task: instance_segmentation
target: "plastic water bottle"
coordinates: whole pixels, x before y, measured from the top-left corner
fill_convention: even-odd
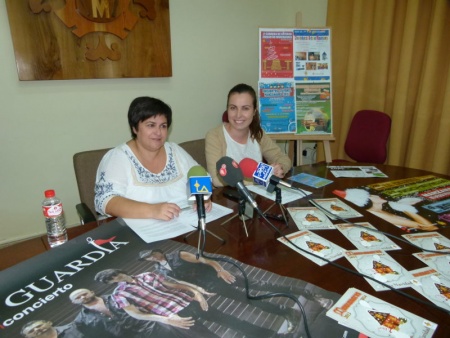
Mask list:
[[[47,232],[48,240],[50,247],[54,247],[60,245],[68,241],[65,217],[61,200],[55,196],[55,190],[46,190],[44,194],[45,198],[42,203],[42,208],[45,219],[46,226]]]

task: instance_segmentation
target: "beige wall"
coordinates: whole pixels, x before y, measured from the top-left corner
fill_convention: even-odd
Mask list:
[[[243,81],[256,87],[258,75],[258,27],[291,27],[295,25],[295,14],[301,10],[304,26],[323,26],[326,22],[327,0],[170,0],[173,74],[172,78],[156,78],[19,82],[17,74],[5,2],[0,0],[0,160],[0,245],[44,233],[44,222],[40,206],[44,190],[52,188],[63,201],[68,224],[73,225],[79,224],[74,205],[79,201],[72,163],[72,155],[79,151],[105,147],[112,147],[129,139],[126,115],[129,103],[137,96],[148,95],[163,99],[173,107],[174,121],[169,140],[177,142],[204,137],[207,130],[218,124],[225,105],[226,93],[235,84]]]

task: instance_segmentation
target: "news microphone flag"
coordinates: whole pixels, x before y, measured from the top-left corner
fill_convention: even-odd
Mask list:
[[[271,166],[261,162],[257,162],[250,158],[243,158],[239,164],[245,177],[248,178],[253,178],[253,180],[256,184],[264,186],[266,189],[270,184],[270,180],[273,175],[274,168]]]
[[[212,193],[212,185],[211,178],[203,167],[198,165],[199,166],[194,166],[189,170],[187,175],[188,177],[188,182],[189,196],[188,200],[195,200],[195,195],[207,195],[203,197],[206,201]]]
[[[269,165],[262,162],[259,162],[257,167],[253,175],[254,181],[256,183],[265,187],[266,188],[269,186],[270,182],[270,178],[272,177],[273,173],[273,167]]]

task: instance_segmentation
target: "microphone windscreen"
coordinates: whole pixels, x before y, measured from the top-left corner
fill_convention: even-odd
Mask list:
[[[253,178],[253,176],[255,172],[258,165],[258,162],[250,158],[245,158],[240,161],[239,166],[240,167],[245,178]]]
[[[192,167],[191,167],[188,172],[187,175],[188,178],[195,176],[208,176],[206,169],[199,165],[197,165]]]
[[[225,183],[233,187],[235,187],[238,182],[242,181],[244,177],[240,168],[237,162],[228,156],[225,156],[217,161],[216,166],[217,171],[219,176],[222,177]]]
[[[187,200],[194,200],[196,195],[204,195],[205,200],[206,198],[207,200],[212,193],[212,183],[211,178],[205,169],[201,165],[197,165],[190,168],[187,174],[188,180],[187,189],[188,187],[188,195],[190,195]]]

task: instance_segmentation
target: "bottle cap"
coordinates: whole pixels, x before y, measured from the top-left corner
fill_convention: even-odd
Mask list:
[[[55,191],[53,190],[46,190],[44,194],[46,198],[50,198],[55,196]]]

